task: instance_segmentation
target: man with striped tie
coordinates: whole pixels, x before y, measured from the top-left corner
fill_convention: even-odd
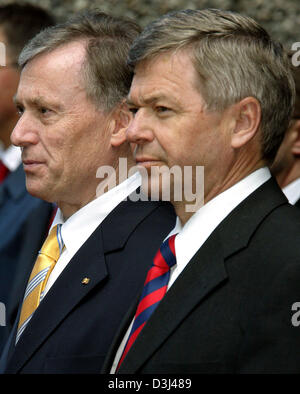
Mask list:
[[[127,101],[134,118],[127,130],[127,138],[134,148],[135,158],[147,185],[154,183],[162,196],[164,183],[158,182],[155,167],[180,168],[184,174],[184,168],[204,166],[204,204],[191,212],[188,198],[177,200],[170,195],[178,217],[177,224],[162,245],[154,260],[139,300],[120,329],[104,365],[103,372],[126,374],[133,373],[190,373],[300,373],[300,340],[299,329],[292,318],[300,296],[300,211],[290,205],[267,168],[272,162],[289,123],[294,104],[294,84],[287,55],[279,43],[274,42],[265,30],[252,19],[235,13],[212,9],[204,10],[185,10],[167,14],[146,27],[129,51],[129,63],[136,68]],[[187,181],[195,189],[197,178],[192,175]],[[172,186],[182,187],[184,196],[186,181]]]
[[[2,357],[2,368],[5,373],[99,373],[108,348],[123,317],[139,290],[145,274],[159,245],[175,223],[175,213],[171,204],[132,198],[137,196],[141,181],[139,173],[134,168],[134,162],[125,134],[131,115],[123,101],[128,92],[132,77],[132,70],[126,63],[128,48],[141,29],[133,21],[111,17],[97,10],[77,15],[66,22],[41,32],[23,50],[19,59],[22,71],[15,102],[20,117],[11,137],[13,144],[21,147],[27,189],[33,195],[57,204],[59,208],[46,239],[24,286],[23,298],[16,323]],[[101,169],[108,167],[114,171],[116,184],[107,190],[99,187]],[[126,163],[127,179],[119,166],[121,157]]]

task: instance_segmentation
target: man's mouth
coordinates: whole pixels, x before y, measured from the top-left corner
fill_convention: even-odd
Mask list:
[[[25,171],[28,170],[36,168],[38,166],[42,165],[43,163],[43,162],[36,160],[23,160],[23,166]]]
[[[161,166],[161,161],[158,159],[153,157],[147,156],[140,156],[136,157],[136,163],[138,166],[142,166],[146,168],[151,167],[157,165],[157,166]]]

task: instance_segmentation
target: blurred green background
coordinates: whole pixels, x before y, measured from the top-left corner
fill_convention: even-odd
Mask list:
[[[21,0],[20,3],[26,2],[36,4],[50,10],[56,16],[59,21],[63,20],[70,15],[87,8],[99,8],[105,12],[118,16],[127,16],[136,20],[143,26],[157,17],[172,10],[184,9],[188,8],[193,9],[200,8],[217,8],[235,11],[252,17],[262,24],[273,37],[281,41],[285,46],[290,48],[292,43],[300,41],[300,0],[31,0],[25,1]],[[0,4],[5,4],[14,2],[10,0],[0,0]]]

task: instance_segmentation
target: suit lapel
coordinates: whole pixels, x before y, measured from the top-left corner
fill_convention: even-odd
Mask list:
[[[16,372],[23,366],[26,361],[36,350],[66,316],[80,301],[84,297],[101,281],[107,277],[107,271],[103,251],[102,239],[100,226],[79,250],[53,285],[32,318],[27,328],[21,336],[9,362],[7,372],[12,373]],[[83,284],[82,281],[85,277],[90,278],[89,284]]]
[[[231,255],[246,247],[253,233],[267,215],[278,206],[286,204],[287,200],[274,180],[272,178],[253,193],[228,215],[198,251],[172,286],[146,325],[121,365],[119,373],[136,373],[151,356],[173,332],[192,310],[195,306],[200,304],[204,297],[213,292],[215,288],[225,282],[227,275],[224,261]],[[114,356],[110,353],[102,371],[108,372]],[[115,352],[122,337],[115,340],[114,350]],[[123,325],[128,327],[135,310],[128,321]],[[119,332],[124,334],[124,326]]]
[[[20,248],[20,256],[18,259],[14,281],[11,291],[11,299],[14,300],[13,306],[9,304],[10,308],[15,308],[21,300],[27,285],[26,281],[29,277],[35,261],[38,252],[47,236],[49,221],[53,209],[52,205],[41,200],[39,204],[30,214],[30,220],[26,220],[24,227],[24,233],[25,235]]]
[[[122,248],[130,235],[142,220],[161,204],[156,202],[146,202],[140,201],[136,202],[128,201],[123,201],[111,212],[80,249],[68,264],[51,288],[32,318],[28,327],[21,336],[17,345],[14,349],[15,334],[10,351],[11,357],[8,363],[7,372],[14,373],[18,371],[43,342],[66,316],[96,285],[107,277],[107,270],[105,260],[105,254],[114,250]],[[90,278],[90,282],[86,285],[80,283],[84,277]]]
[[[227,278],[227,274],[224,265],[222,247],[217,235],[219,234],[215,233],[196,254],[170,289],[167,294],[143,329],[142,333],[137,339],[134,345],[126,357],[120,368],[119,373],[135,373],[171,334],[197,304],[199,304],[204,297]]]
[[[103,229],[102,233],[104,253],[106,253],[122,248],[131,234],[144,218],[148,216],[155,209],[162,204],[160,202],[140,201],[134,202],[129,200],[127,201],[122,201],[106,218],[102,225]]]
[[[261,223],[272,211],[280,206],[288,203],[288,200],[282,192],[275,180],[272,178],[251,194],[228,215],[219,226],[218,229],[224,252],[224,258],[230,257],[230,255],[247,246],[251,237]]]

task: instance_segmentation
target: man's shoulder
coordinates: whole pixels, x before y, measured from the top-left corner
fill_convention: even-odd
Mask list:
[[[300,237],[300,211],[295,206],[290,205],[274,179],[271,179],[256,190],[237,206],[223,221],[219,226],[218,230],[223,246],[225,257],[245,247],[254,246],[260,247],[264,249],[271,248],[276,249],[280,244],[284,250],[283,242],[290,245],[299,241]]]
[[[288,203],[279,206],[275,209],[270,212],[261,223],[257,230],[258,234],[266,234],[274,246],[275,248],[277,243],[281,244],[285,243],[289,243],[293,242],[299,245],[300,237],[300,209]],[[299,256],[300,254],[300,247],[299,249]]]
[[[158,212],[162,215],[170,215],[175,217],[176,215],[173,205],[167,201],[153,201],[140,199],[134,200],[128,198],[123,201],[112,211],[110,215],[115,214],[127,214],[130,212],[131,215],[135,216],[143,215],[147,216]]]
[[[112,231],[118,239],[119,244],[124,243],[131,235],[135,234],[138,238],[147,236],[148,237],[159,237],[161,241],[172,229],[175,225],[176,219],[176,215],[173,207],[170,203],[158,201],[133,201],[127,200],[121,202],[104,220],[99,227],[99,230],[102,231],[103,240],[107,245],[111,243],[111,236],[109,235]],[[115,239],[114,244],[117,242]]]
[[[266,279],[288,267],[296,272],[300,275],[300,250],[299,246],[300,236],[300,210],[287,203],[275,208],[266,214],[249,233],[248,239],[240,250],[241,254],[238,253],[236,257],[248,262],[251,267],[255,267],[256,275],[266,276]]]

